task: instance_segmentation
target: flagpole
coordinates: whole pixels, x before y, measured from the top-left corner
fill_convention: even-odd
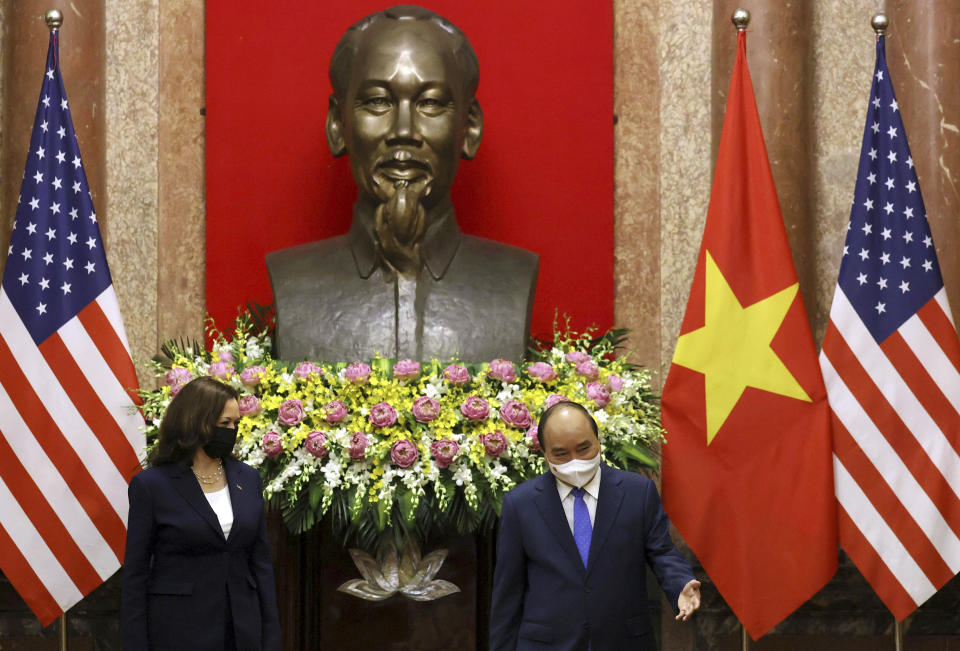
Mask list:
[[[732,13],[731,20],[738,33],[746,30],[751,18],[749,10],[738,8]],[[741,644],[742,651],[750,651],[750,639],[744,626],[740,622]]]
[[[46,12],[45,17],[46,24],[51,32],[57,32],[62,25],[63,21],[63,15],[59,10],[51,9]],[[65,612],[58,618],[59,626],[59,647],[60,651],[67,651],[67,613]]]
[[[733,13],[731,17],[731,21],[735,27],[738,33],[746,30],[750,22],[751,16],[748,10],[741,8],[737,8]],[[749,651],[751,647],[750,643],[750,639],[744,626],[740,622],[741,644],[742,651]]]
[[[877,37],[883,36],[889,27],[889,19],[884,13],[877,13],[871,17],[871,25]],[[895,619],[894,635],[895,651],[903,651],[904,647],[904,634],[902,622]]]

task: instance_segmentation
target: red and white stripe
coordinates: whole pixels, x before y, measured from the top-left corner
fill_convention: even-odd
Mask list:
[[[944,289],[883,342],[878,345],[839,286],[836,290],[820,360],[833,417],[835,490],[840,507],[840,543],[897,619],[902,620],[960,571],[960,346]]]
[[[130,477],[139,470],[139,456],[144,448],[143,421],[134,401],[137,380],[112,285],[77,316],[37,347],[4,292],[0,288],[0,568],[45,626],[109,577],[119,568],[123,558],[127,515],[127,487]]]

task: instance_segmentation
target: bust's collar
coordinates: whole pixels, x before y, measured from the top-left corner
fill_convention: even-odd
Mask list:
[[[421,254],[429,272],[435,280],[441,279],[445,274],[456,252],[460,242],[460,233],[452,204],[448,204],[439,215],[433,219],[420,245]],[[359,274],[364,280],[372,274],[379,261],[372,220],[363,215],[358,203],[354,207],[354,219],[348,236],[351,250]]]

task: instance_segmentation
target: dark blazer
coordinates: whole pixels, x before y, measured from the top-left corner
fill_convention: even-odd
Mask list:
[[[281,641],[272,564],[266,539],[264,510],[259,475],[253,468],[230,458],[223,463],[235,519],[227,539],[193,472],[186,464],[176,463],[153,467],[133,476],[129,488],[129,516],[122,584],[121,628],[124,651],[158,650],[209,651],[223,649],[226,627],[225,612],[230,607],[238,651],[271,651],[280,649]]]
[[[640,474],[622,471],[603,464],[596,512],[587,567],[580,558],[556,488],[556,479],[548,472],[518,486],[504,497],[500,518],[490,626],[491,651],[588,651],[614,651],[655,649],[648,611],[645,563],[649,563],[674,609],[683,586],[694,578],[690,565],[669,539],[667,519],[654,483]]]

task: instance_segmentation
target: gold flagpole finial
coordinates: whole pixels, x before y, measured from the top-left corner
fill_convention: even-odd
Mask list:
[[[63,15],[58,9],[52,9],[45,13],[45,21],[48,27],[51,31],[59,29],[63,23]]]
[[[886,14],[878,13],[871,18],[871,25],[878,37],[884,35],[889,26],[889,20]]]
[[[733,13],[731,19],[738,32],[746,30],[751,18],[749,10],[738,8]]]

